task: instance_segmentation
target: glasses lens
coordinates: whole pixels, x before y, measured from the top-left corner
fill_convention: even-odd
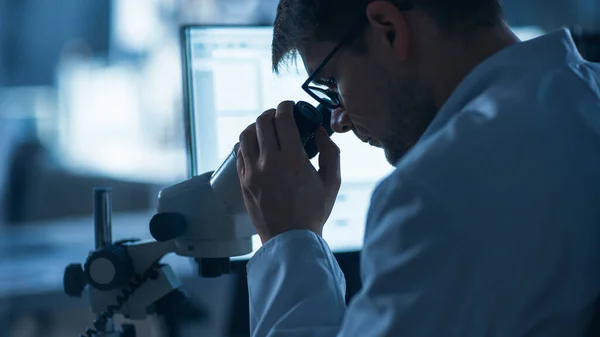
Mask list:
[[[327,89],[314,86],[309,86],[309,90],[316,96],[321,103],[324,103],[331,106],[335,106],[336,107],[340,105],[339,97],[337,93]]]

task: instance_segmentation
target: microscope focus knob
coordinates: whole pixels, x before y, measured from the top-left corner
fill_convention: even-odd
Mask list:
[[[165,212],[163,213],[159,213],[153,216],[150,222],[149,227],[152,237],[159,242],[164,242],[176,239],[184,235],[187,229],[187,222],[185,217],[181,214],[173,212]]]
[[[84,268],[89,284],[96,289],[103,291],[115,289],[124,286],[134,274],[133,263],[124,246],[118,245],[113,245],[105,247],[90,254],[86,261]]]
[[[87,278],[81,264],[70,264],[65,270],[63,278],[63,288],[66,295],[73,297],[81,297],[87,283]]]

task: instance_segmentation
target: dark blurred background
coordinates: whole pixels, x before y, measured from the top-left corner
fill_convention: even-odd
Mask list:
[[[63,296],[61,280],[65,262],[81,262],[86,257],[72,253],[93,248],[91,187],[112,186],[114,191],[115,237],[144,236],[138,229],[146,227],[160,188],[186,178],[186,158],[183,134],[182,92],[178,27],[187,23],[272,24],[278,0],[0,0],[0,337],[77,336],[93,319],[84,300]],[[193,300],[209,313],[208,319],[183,325],[163,318],[154,318],[138,324],[138,336],[156,337],[191,336],[246,336],[248,331],[247,307],[243,261],[235,264],[236,273],[214,280],[193,277],[193,265],[183,258],[169,259],[183,275]],[[600,2],[596,0],[503,0],[507,21],[525,40],[564,27],[571,28],[580,50],[590,60],[600,61]],[[338,255],[349,280],[349,297],[358,289],[358,252]]]

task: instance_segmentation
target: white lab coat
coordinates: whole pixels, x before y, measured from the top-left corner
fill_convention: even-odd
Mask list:
[[[512,46],[494,55],[473,70],[450,97],[419,142],[398,164],[395,171],[375,189],[368,214],[361,260],[362,289],[347,308],[344,302],[345,285],[342,273],[325,241],[308,231],[291,231],[271,239],[252,258],[247,267],[250,302],[250,323],[253,336],[381,337],[386,336],[426,337],[520,337],[585,337],[600,291],[600,65],[585,62],[578,53],[568,30],[562,30],[533,40]]]

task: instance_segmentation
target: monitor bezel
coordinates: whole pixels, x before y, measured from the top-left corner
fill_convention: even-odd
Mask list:
[[[180,26],[180,46],[182,71],[183,111],[183,116],[185,132],[186,157],[187,161],[187,178],[189,179],[204,172],[199,172],[198,163],[198,152],[196,142],[194,107],[194,103],[191,99],[194,93],[190,92],[192,85],[192,78],[190,61],[191,57],[191,52],[188,37],[190,36],[189,32],[193,30],[210,29],[217,29],[255,28],[260,29],[273,28],[273,25],[239,24],[186,24]]]

